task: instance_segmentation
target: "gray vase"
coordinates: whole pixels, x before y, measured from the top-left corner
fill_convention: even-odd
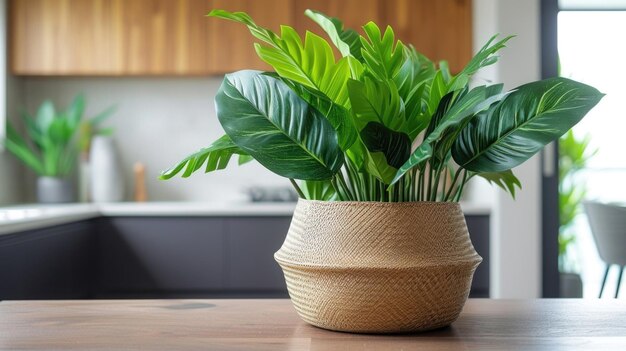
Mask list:
[[[69,179],[63,178],[44,176],[42,176],[37,179],[37,198],[39,203],[66,203],[73,202],[75,198],[74,188],[73,184]]]

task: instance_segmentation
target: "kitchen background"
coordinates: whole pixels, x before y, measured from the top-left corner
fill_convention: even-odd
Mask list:
[[[17,122],[21,108],[33,113],[43,100],[51,99],[60,107],[66,106],[77,93],[85,93],[88,117],[113,105],[118,109],[105,123],[115,129],[114,135],[122,162],[127,190],[132,190],[132,170],[135,162],[143,162],[147,168],[147,188],[150,201],[165,201],[212,202],[244,200],[248,186],[289,186],[286,182],[252,162],[235,171],[231,168],[210,175],[164,181],[157,180],[158,173],[188,154],[208,144],[223,133],[214,113],[213,98],[221,81],[220,74],[205,75],[196,71],[182,77],[169,74],[149,74],[137,70],[139,59],[128,66],[132,74],[121,72],[112,77],[98,71],[78,76],[66,69],[74,67],[82,68],[92,62],[100,62],[108,53],[107,49],[84,57],[74,66],[66,64],[74,59],[70,53],[60,65],[64,68],[50,76],[36,70],[26,73],[38,59],[40,53],[50,49],[45,43],[32,43],[30,55],[21,54],[23,66],[11,69],[10,62],[0,63],[0,68],[9,65],[7,70],[0,70],[0,104],[6,97],[6,118]],[[442,56],[451,59],[452,67],[468,60],[472,50],[476,51],[495,33],[518,35],[503,52],[499,63],[481,72],[479,79],[504,83],[507,89],[541,77],[541,0],[482,0],[418,1],[414,0],[322,1],[298,0],[296,28],[301,28],[311,22],[302,15],[304,8],[315,8],[332,13],[333,8],[352,27],[357,27],[362,21],[352,18],[350,14],[372,19],[383,17],[396,19],[399,32],[407,35],[409,29],[421,24],[432,31],[418,33],[427,50],[453,49]],[[541,157],[537,156],[515,170],[524,185],[515,202],[502,192],[479,183],[472,188],[467,197],[468,202],[489,206],[491,212],[491,297],[537,297],[542,295],[541,172]],[[250,43],[247,54],[237,51],[232,43],[250,35],[236,25],[240,32],[223,29],[214,31],[205,38],[197,33],[187,33],[190,37],[218,41],[218,45],[209,50],[205,47],[191,47],[206,57],[226,67],[225,72],[235,65],[242,67],[259,67]],[[6,152],[0,152],[0,206],[33,202],[35,177]],[[280,0],[268,13],[266,1],[180,1],[185,4],[200,3],[199,9],[187,8],[193,13],[203,15],[208,8],[250,9],[267,15],[254,17],[264,21],[280,18],[290,0]],[[160,1],[144,0],[122,1],[110,0],[116,7],[126,4],[139,13],[146,13],[154,9],[150,4]],[[12,33],[0,33],[0,60],[21,55],[11,51]],[[102,30],[102,19],[92,12],[78,20],[93,30]],[[149,50],[154,42],[150,36],[139,42],[132,30],[125,32],[128,40],[142,43],[138,52]],[[2,31],[6,31],[10,16],[5,10],[8,0],[0,0]],[[46,11],[21,20],[39,30],[49,23],[35,19]],[[168,38],[177,32],[157,20],[156,28]],[[91,42],[76,40],[84,46],[71,46],[78,52],[91,52]],[[80,0],[55,0],[64,6],[82,6]],[[446,6],[456,9],[452,15],[462,17],[442,19],[432,13],[451,15]],[[159,61],[147,54],[140,57],[156,66]],[[177,45],[167,53],[177,57],[181,55]],[[37,8],[46,0],[12,0],[33,2]],[[173,59],[166,55],[165,61]]]

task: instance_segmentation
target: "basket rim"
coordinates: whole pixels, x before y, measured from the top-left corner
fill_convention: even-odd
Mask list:
[[[314,200],[299,198],[297,203],[310,204],[320,206],[347,207],[359,206],[376,207],[387,207],[385,208],[394,207],[438,207],[454,209],[455,208],[460,208],[460,202],[423,201],[390,202],[374,201],[336,201]]]

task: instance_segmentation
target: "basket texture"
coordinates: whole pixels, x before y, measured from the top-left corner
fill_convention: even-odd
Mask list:
[[[284,244],[274,256],[283,270],[291,300],[301,318],[312,325],[333,330],[366,333],[392,333],[422,331],[449,325],[457,319],[468,296],[474,271],[482,259],[476,252],[470,240],[463,214],[458,203],[419,202],[407,203],[357,202],[331,202],[299,200]]]

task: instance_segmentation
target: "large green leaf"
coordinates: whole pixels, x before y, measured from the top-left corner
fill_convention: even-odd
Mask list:
[[[256,51],[261,59],[272,66],[280,76],[287,78],[323,93],[332,101],[345,107],[349,107],[348,93],[346,87],[346,83],[352,72],[359,73],[362,69],[360,64],[354,57],[345,57],[336,62],[332,49],[326,40],[311,32],[306,32],[304,44],[299,35],[291,26],[281,26],[281,35],[279,36],[265,28],[258,26],[247,14],[240,12],[233,13],[222,10],[214,10],[209,13],[209,16],[232,20],[246,25],[252,34],[269,45],[255,44]]]
[[[326,32],[333,43],[344,57],[351,55],[361,62],[363,60],[361,52],[362,45],[360,41],[360,37],[358,33],[351,29],[344,29],[343,23],[337,18],[327,16],[320,12],[307,9],[304,14],[315,22]]]
[[[433,153],[433,144],[441,139],[451,129],[457,128],[473,117],[478,113],[486,109],[495,102],[502,98],[504,94],[490,95],[497,89],[487,86],[480,86],[471,90],[467,93],[463,93],[446,108],[441,118],[433,119],[431,123],[436,123],[434,127],[429,128],[429,132],[420,146],[412,153],[410,157],[398,171],[392,181],[392,184],[398,181],[407,171],[432,157]],[[445,99],[442,99],[442,103],[446,103]]]
[[[397,169],[401,167],[404,163],[409,158],[411,149],[411,141],[405,133],[394,131],[377,122],[369,122],[360,132],[361,138],[370,152],[382,152],[385,157],[387,164]]]
[[[249,156],[235,144],[234,144],[228,135],[224,135],[207,147],[203,148],[189,156],[161,174],[160,179],[165,180],[173,177],[183,171],[182,177],[185,178],[204,167],[204,172],[206,173],[217,170],[224,169],[228,164],[232,156],[235,154],[242,156]]]
[[[265,73],[266,74],[282,80],[287,86],[314,108],[321,112],[328,120],[337,132],[339,145],[343,151],[347,151],[355,142],[358,136],[357,130],[349,110],[333,102],[326,96],[301,84],[286,78],[281,77],[271,72]]]
[[[577,123],[599,102],[603,95],[593,87],[565,78],[551,78],[545,80],[531,83],[520,86],[498,104],[491,107],[488,112],[479,116],[464,128],[452,148],[453,158],[460,166],[474,172],[501,172],[512,168],[524,162],[538,152],[547,144],[557,139]]]
[[[343,155],[337,141],[337,134],[326,118],[318,111],[310,106],[287,86],[284,82],[257,71],[241,71],[226,75],[216,97],[216,105],[217,115],[223,127],[234,143],[271,171],[285,177],[306,180],[322,180],[329,179],[338,172],[343,163]]]

